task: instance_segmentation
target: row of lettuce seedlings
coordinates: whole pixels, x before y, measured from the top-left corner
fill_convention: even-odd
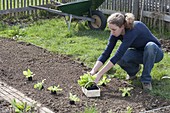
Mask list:
[[[103,86],[105,87],[107,83],[108,83],[112,80],[105,75],[103,77],[99,82],[97,85],[93,82],[95,80],[96,76],[91,76],[90,73],[86,72],[88,73],[83,74],[78,81],[79,86],[86,88],[88,90],[95,90],[99,88],[96,86]],[[11,102],[12,106],[14,107],[16,112],[20,111],[18,112],[28,111],[33,109],[32,106],[27,105],[27,103],[25,102],[16,102],[16,101],[14,98]],[[54,95],[63,90],[64,89],[60,88],[60,85],[54,86],[56,85],[52,85],[47,88],[51,93],[52,94]],[[80,101],[80,98],[76,95],[71,94],[73,93],[69,93],[69,102],[71,105],[75,105],[75,103]],[[119,88],[119,91],[122,91],[122,97],[131,96],[130,93],[130,91],[134,88],[130,87],[124,88],[126,87],[122,88]],[[28,71],[23,71],[23,75],[29,80],[27,81],[31,81],[33,80],[33,76],[36,75],[29,69],[26,70]],[[42,90],[44,87],[44,83],[46,79],[43,79],[42,81],[35,84],[34,83],[34,88],[40,90]]]

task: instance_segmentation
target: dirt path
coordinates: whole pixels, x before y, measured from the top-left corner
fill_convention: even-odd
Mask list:
[[[53,54],[43,49],[30,44],[28,44],[21,42],[17,42],[13,40],[7,39],[0,39],[0,80],[17,89],[22,92],[27,96],[33,99],[38,101],[57,113],[73,113],[83,111],[86,106],[96,106],[97,110],[102,113],[106,113],[109,111],[120,113],[127,110],[125,108],[129,106],[133,108],[133,112],[138,113],[138,112],[152,109],[168,105],[170,105],[170,102],[164,100],[157,97],[154,97],[145,92],[139,87],[135,87],[132,92],[131,97],[122,97],[119,91],[119,87],[125,87],[130,86],[124,81],[113,78],[111,82],[105,87],[101,87],[101,97],[97,98],[87,98],[82,92],[77,82],[79,76],[88,71],[90,69],[82,64],[84,63],[79,63],[64,55]],[[47,88],[52,85],[59,85],[64,90],[56,95],[51,95]],[[81,100],[80,102],[76,103],[76,105],[70,105],[68,97],[69,92],[77,95]],[[34,75],[33,81],[29,81],[23,76],[22,71],[29,69],[36,74]],[[33,88],[34,84],[41,81],[41,80],[46,79],[44,87],[46,87],[41,91]],[[169,113],[170,111],[167,111],[163,113]]]

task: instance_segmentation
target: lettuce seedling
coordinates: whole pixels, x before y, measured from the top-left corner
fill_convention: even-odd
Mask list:
[[[80,76],[80,79],[78,80],[78,84],[82,87],[88,88],[92,86],[93,86],[94,82],[94,81],[96,77],[95,75],[91,76],[93,75],[90,75],[90,73],[85,73],[84,75]]]
[[[26,78],[29,78],[27,79],[31,81],[33,76],[36,74],[32,74],[34,73],[30,71],[32,70],[28,69],[27,71],[23,71],[23,76],[24,74]]]
[[[122,88],[119,88],[119,91],[122,91],[122,97],[128,96],[132,96],[130,94],[130,92],[133,88],[134,87],[130,87],[124,88],[126,87]]]
[[[126,111],[127,109],[126,113],[132,113],[132,109],[129,105],[127,108],[126,106]]]
[[[37,84],[34,84],[34,88],[37,89],[38,88],[40,90],[44,89],[43,88],[44,81],[47,79],[43,79],[45,80],[42,80],[42,82],[38,82]]]
[[[78,95],[74,95],[71,93],[69,93],[70,104],[76,104],[74,103],[80,101],[80,99],[76,96]]]
[[[104,75],[97,85],[101,85],[106,86],[106,84],[110,82],[112,80],[106,77],[108,76]]]
[[[14,98],[11,102],[11,104],[15,110],[15,113],[25,113],[30,111],[31,110],[31,106],[27,105],[27,103],[25,102],[16,102],[16,101]]]
[[[47,88],[50,92],[51,91],[52,94],[56,94],[58,91],[62,91],[62,88],[58,88],[61,86],[57,85],[59,86],[51,86]]]

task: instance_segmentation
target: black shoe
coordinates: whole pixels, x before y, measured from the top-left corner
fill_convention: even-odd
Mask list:
[[[142,88],[145,90],[150,90],[151,92],[152,88],[152,84],[150,83],[142,83]]]

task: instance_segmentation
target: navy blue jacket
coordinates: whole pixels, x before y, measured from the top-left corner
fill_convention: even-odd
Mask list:
[[[122,43],[120,45],[118,49],[115,54],[110,60],[113,64],[116,64],[121,58],[127,50],[129,48],[133,48],[137,50],[143,51],[145,46],[148,42],[152,42],[156,43],[159,47],[161,47],[161,43],[158,40],[151,32],[145,24],[139,21],[134,21],[134,28],[130,30],[125,30],[125,35],[121,35],[117,37],[110,35],[108,43],[106,48],[99,58],[97,59],[100,61],[104,64],[108,58],[109,58],[111,53],[115,46],[118,40],[121,40]]]

